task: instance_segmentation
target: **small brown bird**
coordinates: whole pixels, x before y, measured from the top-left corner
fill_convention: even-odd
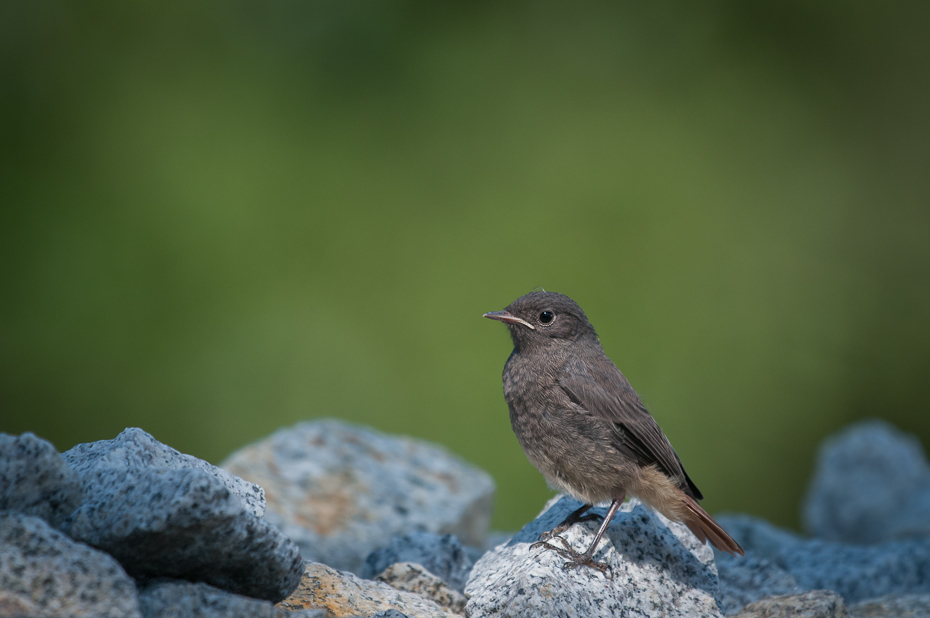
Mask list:
[[[594,552],[610,521],[628,494],[636,497],[671,520],[684,523],[697,538],[733,555],[744,555],[743,549],[696,502],[704,498],[684,469],[678,455],[623,374],[605,354],[595,332],[581,308],[568,296],[550,292],[532,292],[511,303],[505,310],[487,313],[483,316],[507,324],[515,347],[503,371],[504,395],[509,407],[512,427],[528,459],[542,473],[550,487],[585,503],[554,529],[541,535],[537,544],[554,550],[570,560],[563,565],[565,569],[586,565],[606,572],[607,565],[593,561]],[[561,536],[564,549],[547,543],[575,523],[596,518],[584,513],[597,503],[612,502],[592,544],[583,554],[572,550]]]

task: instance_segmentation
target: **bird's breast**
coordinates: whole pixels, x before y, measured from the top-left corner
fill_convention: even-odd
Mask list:
[[[612,444],[612,435],[609,425],[571,401],[558,385],[557,359],[550,359],[550,363],[529,362],[515,354],[511,356],[504,373],[504,392],[510,412],[512,428],[528,459],[543,475],[551,487],[592,503],[612,499],[619,491],[618,486],[623,484],[617,473],[622,462]]]

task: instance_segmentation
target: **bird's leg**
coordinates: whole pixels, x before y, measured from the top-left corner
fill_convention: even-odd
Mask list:
[[[600,515],[594,514],[583,515],[583,514],[594,506],[591,504],[586,504],[581,507],[570,514],[557,526],[551,530],[541,533],[538,539],[538,542],[531,546],[531,549],[548,541],[569,529],[575,523],[586,521],[596,521],[602,518]]]
[[[626,496],[621,496],[612,502],[593,541],[584,553],[575,552],[562,537],[557,537],[565,547],[563,548],[557,547],[546,542],[536,543],[532,547],[540,546],[555,551],[569,560],[562,567],[566,570],[583,566],[589,566],[607,574],[611,567],[605,563],[597,562],[593,560],[597,546],[616,512]]]

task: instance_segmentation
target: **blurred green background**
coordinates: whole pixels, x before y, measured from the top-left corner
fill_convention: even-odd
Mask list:
[[[792,527],[821,438],[859,417],[880,416],[930,442],[930,23],[927,3],[757,2],[730,0],[705,3],[436,3],[396,2],[2,3],[0,18],[0,432],[37,432],[63,449],[138,425],[179,450],[218,462],[234,449],[302,419],[332,416],[437,441],[493,474],[499,486],[494,526],[514,530],[533,516],[551,493],[523,455],[511,431],[499,376],[511,347],[505,328],[480,317],[538,286],[570,295],[586,310],[607,351],[645,399],[705,495],[709,512],[737,509]]]

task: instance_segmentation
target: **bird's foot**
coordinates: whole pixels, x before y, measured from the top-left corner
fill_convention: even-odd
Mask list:
[[[593,547],[588,552],[582,553],[574,551],[566,540],[560,536],[553,537],[565,547],[558,547],[546,541],[540,541],[531,545],[530,550],[539,547],[554,551],[569,560],[562,565],[563,570],[569,570],[585,566],[599,570],[607,577],[612,580],[614,575],[611,568],[608,564],[593,560]]]

